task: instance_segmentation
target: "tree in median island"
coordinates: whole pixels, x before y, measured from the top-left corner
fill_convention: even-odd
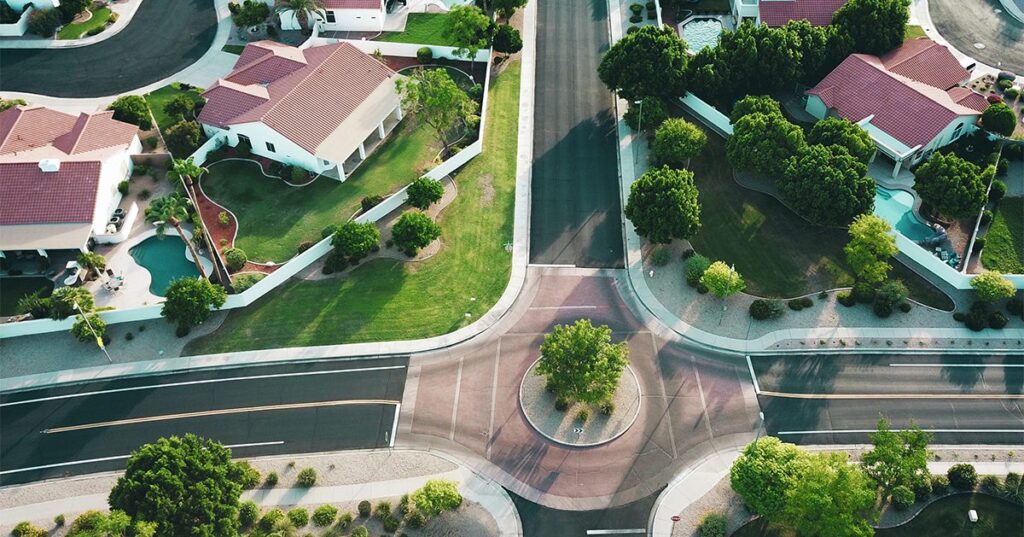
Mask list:
[[[898,253],[893,232],[889,223],[880,217],[873,214],[862,214],[855,219],[849,228],[850,240],[844,248],[847,261],[853,269],[858,280],[872,285],[876,285],[884,281],[891,267],[888,260]]]
[[[982,124],[985,130],[1006,137],[1012,135],[1016,126],[1017,118],[1012,108],[1004,103],[995,103],[988,106],[982,114]]]
[[[174,228],[180,238],[186,245],[193,259],[195,265],[201,277],[205,279],[207,275],[202,265],[200,256],[192,242],[186,235],[180,224],[190,219],[189,210],[192,202],[178,193],[171,193],[151,201],[144,212],[145,220],[150,223],[156,224],[156,231],[159,236],[164,235],[168,224]]]
[[[453,481],[441,479],[431,479],[424,486],[412,493],[409,500],[416,510],[428,516],[437,516],[445,512],[457,509],[462,503],[463,499],[458,489],[458,485]]]
[[[83,287],[62,287],[55,290],[49,299],[50,307],[50,315],[53,320],[62,320],[76,313],[76,304],[79,312],[90,312],[94,310],[94,299],[92,294],[88,290]]]
[[[779,522],[783,520],[786,506],[786,495],[795,486],[802,460],[806,455],[795,445],[781,442],[777,437],[761,437],[757,442],[749,444],[743,451],[740,457],[734,461],[730,470],[730,482],[733,489],[742,499],[750,510],[772,522]]]
[[[690,159],[700,154],[707,141],[707,136],[703,130],[691,123],[679,118],[673,118],[665,121],[658,127],[651,148],[652,154],[656,163],[676,168],[688,167]]]
[[[588,404],[596,404],[609,400],[616,390],[621,376],[628,362],[628,348],[624,342],[613,344],[611,340],[611,329],[605,325],[594,327],[588,319],[581,319],[571,325],[556,325],[552,333],[546,335],[540,349],[541,356],[536,369],[536,374],[545,376],[547,388],[558,397]]]
[[[660,168],[650,169],[632,184],[624,213],[636,229],[638,234],[657,244],[666,244],[675,239],[684,239],[692,237],[700,228],[700,206],[698,200],[698,192],[693,180],[693,173],[687,170],[674,170],[664,166]]]
[[[180,157],[190,155],[198,149],[202,142],[202,132],[198,123],[194,121],[181,121],[168,128],[164,134],[164,139],[169,152]]]
[[[309,14],[321,12],[324,10],[324,0],[276,0],[275,5],[275,11],[278,13],[293,11],[301,28],[305,29],[309,29]]]
[[[152,122],[149,107],[143,97],[136,95],[126,95],[119,97],[108,106],[107,110],[114,110],[113,119],[136,125],[143,130],[149,130],[152,126]]]
[[[505,24],[503,24],[498,26],[493,39],[493,47],[496,52],[509,56],[518,52],[523,48],[523,41],[520,33],[515,27]]]
[[[612,92],[629,101],[633,101],[646,97],[678,98],[686,94],[687,88],[685,73],[688,57],[686,45],[672,29],[648,25],[641,27],[638,31],[628,34],[614,44],[603,57],[598,69],[599,77]]]
[[[490,18],[478,7],[471,5],[460,5],[452,8],[448,13],[445,19],[445,27],[442,34],[452,41],[456,49],[456,53],[474,63],[477,52],[488,47],[490,44],[493,31],[493,24]]]
[[[513,16],[516,10],[526,6],[529,0],[492,0],[492,5],[499,15],[507,21]]]
[[[864,164],[868,164],[876,150],[874,143],[867,131],[847,119],[835,117],[827,117],[815,124],[807,138],[807,144],[818,144],[827,146],[836,145],[843,147],[855,158]]]
[[[1012,298],[1016,292],[1015,286],[999,272],[995,271],[985,271],[972,278],[970,283],[975,290],[978,296],[982,301],[991,302]]]
[[[209,318],[212,309],[219,309],[225,302],[227,295],[223,287],[212,283],[205,279],[184,277],[171,282],[165,294],[166,298],[161,313],[168,321],[176,324],[180,335],[184,335],[192,327],[197,326]]]
[[[933,437],[931,433],[924,431],[912,423],[908,429],[900,431],[890,431],[888,420],[881,416],[877,424],[877,431],[869,435],[873,448],[861,458],[861,465],[883,490],[883,497],[887,497],[898,486],[914,487],[919,481],[931,478],[927,468],[928,458],[928,446]]]
[[[123,511],[135,521],[148,521],[156,524],[155,536],[201,535],[213,537],[232,537],[237,535],[237,517],[242,486],[232,478],[234,474],[230,451],[217,442],[186,433],[184,437],[161,438],[134,451],[128,461],[124,475],[120,477],[110,493],[108,501],[111,508]]]
[[[788,159],[793,156],[806,145],[803,130],[780,115],[768,115],[756,112],[740,118],[734,125],[734,133],[727,142],[727,157],[734,168],[759,174],[773,180],[777,179],[785,173]]]
[[[339,227],[332,238],[331,245],[338,254],[351,261],[357,261],[365,257],[379,248],[380,240],[380,231],[373,222],[360,223],[349,221]]]
[[[851,36],[854,47],[853,51],[875,55],[881,55],[901,45],[904,41],[905,29],[909,19],[909,10],[910,0],[850,0],[835,12],[831,24]]]
[[[773,116],[784,117],[782,111],[780,103],[773,98],[767,95],[747,95],[735,103],[730,113],[729,118],[731,125],[736,123],[743,117],[755,113],[760,113],[769,116]]]
[[[849,464],[846,453],[817,453],[805,455],[797,465],[798,469],[792,488],[787,491],[784,512],[785,522],[801,536],[856,537],[870,537],[875,534],[871,523],[878,519],[874,509],[876,494],[869,477],[859,467]]]
[[[914,188],[923,200],[943,215],[955,218],[967,218],[976,216],[986,202],[987,183],[983,179],[984,175],[978,166],[952,153],[939,152],[934,154],[916,170]]]
[[[79,313],[74,324],[71,329],[71,334],[79,341],[85,343],[94,343],[100,344],[105,334],[106,326],[106,322],[95,313],[89,312],[87,313]]]
[[[704,272],[700,279],[700,283],[706,287],[711,293],[720,298],[725,298],[740,292],[745,288],[745,283],[739,273],[732,267],[721,261],[716,261],[709,266]]]
[[[836,226],[849,224],[856,216],[871,211],[874,205],[875,181],[867,175],[867,166],[852,156],[841,146],[808,145],[800,149],[794,157],[790,158],[785,172],[778,182],[779,189],[784,197],[802,216],[819,225]]]
[[[475,120],[478,106],[451,78],[445,69],[421,69],[416,70],[409,76],[396,82],[397,89],[401,97],[403,108],[431,127],[437,140],[442,146],[442,155],[447,156],[449,149],[448,135],[460,124],[470,124]]]
[[[423,213],[418,211],[407,211],[401,215],[392,228],[392,238],[396,246],[408,256],[414,256],[419,249],[425,247],[441,236],[441,227]]]
[[[420,177],[409,185],[406,191],[408,196],[407,201],[411,206],[421,209],[425,209],[442,198],[444,193],[444,188],[440,181],[435,180],[428,177]]]

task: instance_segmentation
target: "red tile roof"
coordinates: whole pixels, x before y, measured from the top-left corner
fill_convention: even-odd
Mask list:
[[[0,161],[8,160],[1,157],[48,146],[52,146],[69,156],[96,150],[131,144],[138,130],[136,126],[112,119],[113,111],[81,113],[78,117],[40,106],[31,107],[15,107],[0,113]]]
[[[957,103],[982,113],[989,105],[989,104],[984,96],[965,87],[954,87],[947,91],[950,97]]]
[[[760,0],[758,6],[761,22],[766,25],[775,27],[784,25],[791,20],[808,20],[812,25],[819,26],[829,25],[836,10],[843,6],[847,0]]]
[[[258,42],[247,45],[246,50],[253,47],[264,48],[272,53],[241,55],[234,71],[223,80],[216,83],[203,94],[209,100],[198,117],[200,122],[223,128],[233,125],[260,121],[311,153],[382,84],[392,84],[396,73],[385,65],[347,43],[340,43],[301,50],[267,42]],[[262,79],[252,76],[257,72],[261,73]],[[297,61],[300,53],[303,62]]]
[[[946,47],[926,38],[921,38],[908,41],[895,49],[880,57],[881,63],[890,71],[906,77],[944,90],[954,87],[969,78],[969,72],[963,68]]]
[[[816,86],[806,93],[819,96],[828,108],[836,110],[841,117],[857,122],[872,115],[871,124],[880,129],[909,147],[926,144],[932,140],[958,116],[969,115],[978,115],[978,111],[960,104],[949,94],[942,90],[887,71],[879,58],[871,55],[852,54]]]
[[[383,0],[324,0],[324,7],[327,9],[383,9]]]
[[[50,224],[59,223],[81,223],[92,222],[101,168],[101,163],[97,161],[77,161],[73,162],[62,162],[58,172],[42,172],[37,162],[0,163],[0,190],[3,194],[0,198],[0,225]]]

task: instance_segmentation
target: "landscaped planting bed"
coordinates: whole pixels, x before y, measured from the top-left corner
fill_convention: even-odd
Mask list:
[[[405,32],[388,32],[383,34],[377,39],[378,41],[440,46],[456,46],[453,42],[443,35],[446,23],[447,14],[412,13],[408,16]]]
[[[1000,202],[985,239],[985,245],[982,251],[982,263],[986,269],[1015,274],[1024,273],[1024,198],[1004,198]]]
[[[458,196],[439,218],[444,246],[438,254],[423,262],[412,263],[383,259],[363,264],[344,279],[290,282],[246,309],[233,312],[218,331],[187,346],[186,354],[196,354],[266,348],[422,338],[448,333],[474,321],[491,308],[507,286],[511,269],[511,254],[505,247],[512,242],[513,231],[520,67],[516,61],[493,80],[484,152],[464,167],[456,176]]]
[[[104,7],[93,11],[91,18],[80,23],[74,23],[64,26],[57,35],[58,39],[77,39],[85,36],[91,30],[105,26],[110,17],[112,12],[109,8]]]

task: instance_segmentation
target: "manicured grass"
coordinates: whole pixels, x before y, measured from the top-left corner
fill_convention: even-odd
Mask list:
[[[57,35],[58,39],[77,39],[85,36],[86,32],[94,28],[104,26],[110,17],[111,13],[110,8],[103,8],[92,11],[92,17],[88,20],[84,22],[70,24],[62,28]]]
[[[299,242],[320,240],[322,231],[328,224],[345,222],[356,212],[363,197],[370,195],[387,196],[415,180],[424,170],[429,169],[437,150],[430,128],[425,125],[414,126],[415,117],[401,123],[380,148],[343,183],[328,177],[321,177],[306,187],[291,187],[279,180],[265,177],[256,163],[247,161],[229,161],[208,165],[209,175],[202,178],[202,188],[210,198],[229,209],[238,217],[240,225],[235,245],[244,250],[251,260],[283,262],[296,255]]]
[[[904,40],[914,39],[927,36],[924,30],[921,26],[913,25],[908,24],[905,28]]]
[[[167,128],[182,120],[181,118],[168,116],[164,111],[164,106],[172,100],[176,95],[183,94],[190,96],[197,103],[201,102],[202,98],[200,95],[204,90],[201,88],[191,88],[187,90],[182,90],[178,83],[173,83],[145,95],[144,97],[161,131],[165,132]]]
[[[222,47],[222,51],[232,54],[239,55],[242,53],[245,47],[244,45],[225,45]]]
[[[503,246],[512,240],[513,230],[517,133],[518,127],[519,64],[513,63],[493,81],[484,152],[457,174],[458,196],[441,215],[443,249],[435,256],[418,264],[385,260],[370,262],[341,279],[290,282],[247,309],[231,313],[225,323],[209,337],[189,343],[186,353],[195,354],[268,348],[424,338],[449,332],[476,320],[493,305],[507,285],[511,268],[511,255]]]
[[[405,32],[387,32],[377,39],[379,41],[441,46],[455,46],[453,42],[443,35],[445,29],[447,14],[411,13],[408,17]]]
[[[49,296],[53,290],[53,284],[49,279],[42,277],[8,277],[0,278],[0,316],[9,316],[15,314],[18,301],[23,297],[28,295],[38,290],[42,291],[41,296]]]
[[[982,252],[982,264],[988,269],[995,270],[1005,273],[1024,273],[1024,198],[1004,198],[1000,202],[986,237],[986,242]]]

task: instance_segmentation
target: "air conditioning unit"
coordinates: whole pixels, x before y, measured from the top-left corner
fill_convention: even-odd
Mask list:
[[[47,173],[58,172],[60,169],[60,160],[56,159],[44,159],[39,162],[39,167],[42,172]]]

